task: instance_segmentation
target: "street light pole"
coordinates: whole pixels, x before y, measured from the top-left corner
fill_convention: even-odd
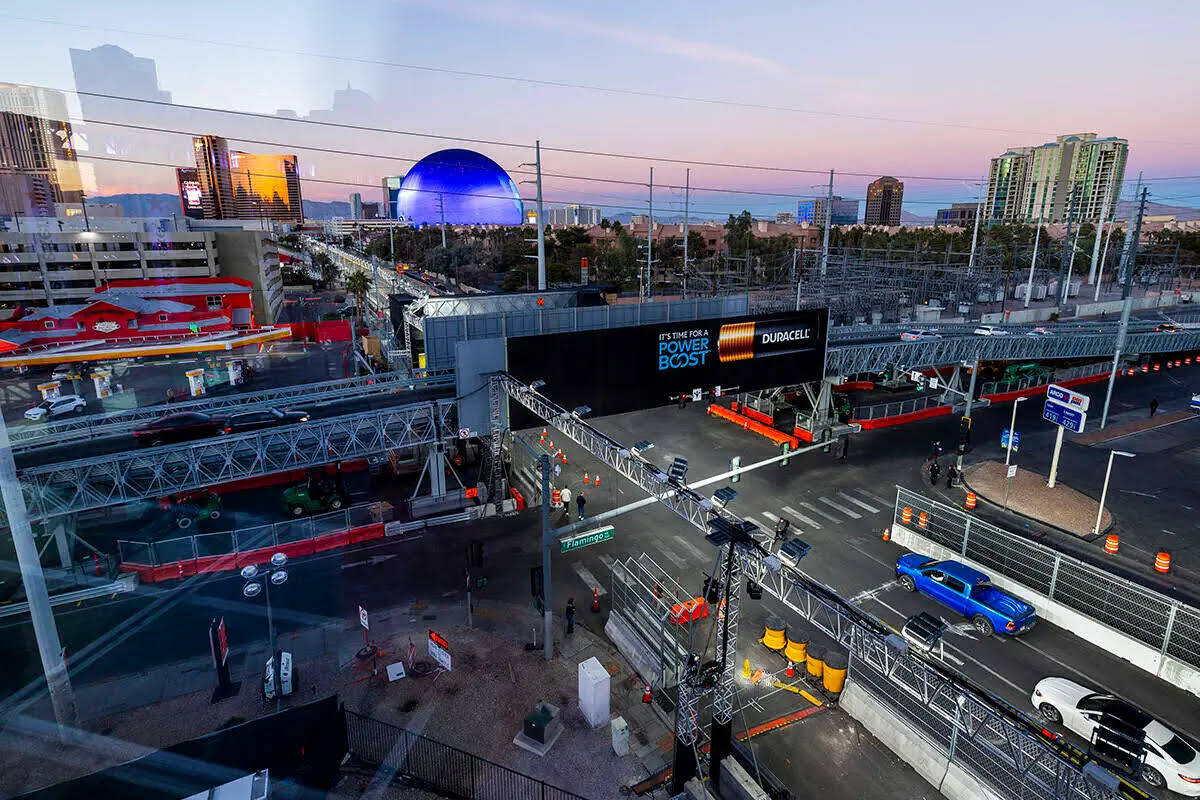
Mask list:
[[[1093,528],[1093,534],[1098,535],[1100,531],[1100,526],[1106,498],[1114,457],[1118,455],[1131,458],[1135,457],[1135,454],[1128,451],[1110,450],[1110,455],[1107,466],[1105,479],[1095,524]]]
[[[551,599],[551,549],[554,539],[550,518],[550,460],[548,454],[542,454],[539,459],[541,473],[542,507],[541,521],[542,525],[543,612],[544,618],[544,658],[550,661],[553,657],[553,641]]]
[[[1034,277],[1034,273],[1036,264],[1043,218],[1041,212],[1039,212],[1035,242],[1030,267],[1026,296],[1024,302],[1024,307],[1028,308],[1031,301],[1032,288]]]
[[[1029,398],[1025,397],[1019,397],[1014,400],[1010,423],[1005,463],[1006,469],[1006,488],[1004,504],[1004,508],[1007,509],[1009,494],[1011,483],[1011,477],[1008,476],[1008,469],[1010,462],[1014,441],[1016,436],[1015,425],[1015,421],[1018,405]]]

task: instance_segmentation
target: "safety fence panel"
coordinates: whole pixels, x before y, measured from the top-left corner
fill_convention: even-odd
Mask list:
[[[1055,369],[1046,374],[1021,378],[1014,381],[991,381],[983,382],[979,395],[1002,394],[1013,391],[1017,391],[1032,387],[1106,373],[1111,369],[1111,362],[1106,361],[1093,364],[1084,365],[1065,369]]]
[[[385,503],[376,502],[359,505],[308,517],[229,531],[214,532],[151,542],[120,540],[118,546],[122,563],[150,566],[157,566],[201,557],[227,555],[300,542],[389,521],[391,506]]]
[[[348,750],[355,758],[392,774],[406,785],[426,788],[439,793],[466,800],[586,800],[582,796],[411,731],[350,711],[346,711]]]
[[[853,411],[853,420],[865,420],[880,419],[919,411],[945,404],[942,400],[940,394],[926,396],[900,401],[856,407]]]
[[[1092,619],[1190,665],[1200,667],[1200,611],[1148,588],[1114,575],[1101,568],[1026,539],[972,516],[963,511],[898,486],[893,520],[937,543],[953,550],[995,572],[1012,579]],[[904,511],[909,508],[909,523],[904,523]]]

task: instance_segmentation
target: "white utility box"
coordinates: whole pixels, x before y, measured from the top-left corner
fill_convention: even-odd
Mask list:
[[[611,741],[614,752],[619,756],[624,756],[629,754],[629,738],[628,725],[622,717],[619,716],[612,719],[611,724]]]
[[[610,718],[610,695],[611,677],[597,658],[593,657],[578,664],[578,688],[580,708],[590,727],[595,728],[608,722]]]

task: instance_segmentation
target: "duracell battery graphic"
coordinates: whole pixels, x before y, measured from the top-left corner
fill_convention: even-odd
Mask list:
[[[742,322],[722,325],[718,337],[718,349],[719,361],[723,363],[797,353],[813,349],[810,340],[810,328],[797,325],[793,322]]]

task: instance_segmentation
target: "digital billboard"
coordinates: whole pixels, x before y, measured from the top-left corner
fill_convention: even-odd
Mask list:
[[[595,417],[669,404],[699,388],[707,399],[717,386],[725,394],[818,380],[823,377],[829,309],[808,310],[512,338],[507,339],[507,370],[522,381],[544,380],[543,393],[567,410],[587,404]]]
[[[182,212],[184,216],[196,219],[203,219],[202,196],[202,191],[197,168],[176,168],[177,180]]]

